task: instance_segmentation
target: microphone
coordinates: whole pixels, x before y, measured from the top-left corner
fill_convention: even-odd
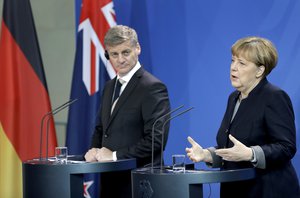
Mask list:
[[[152,156],[151,169],[153,173],[154,158],[154,130],[155,126],[159,120],[160,120],[171,114],[176,111],[182,108],[185,105],[182,105],[178,107],[171,111],[166,114],[162,115],[162,116],[156,119],[152,126]]]
[[[48,117],[53,116],[59,112],[72,104],[78,100],[77,98],[75,99],[69,100],[69,101],[61,105],[53,110],[46,113],[42,118],[41,122],[40,139],[40,156],[39,160],[42,161],[42,152],[43,138],[43,134],[44,122],[46,118],[48,118],[46,128],[46,161],[48,161],[48,140],[49,122],[50,118]]]
[[[190,107],[190,108],[183,111],[179,113],[174,116],[169,118],[163,123],[162,130],[162,134],[161,145],[162,143],[161,148],[161,156],[160,167],[160,171],[162,171],[163,158],[164,146],[164,140],[165,124],[167,123],[171,120],[185,113],[186,113],[194,108],[195,107]]]

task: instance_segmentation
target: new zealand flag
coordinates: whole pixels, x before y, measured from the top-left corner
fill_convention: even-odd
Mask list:
[[[115,14],[113,7],[113,2],[110,0],[82,0],[81,2],[76,1],[78,9],[80,6],[80,17],[78,17],[78,12],[76,13],[79,20],[77,28],[76,53],[73,76],[71,95],[71,99],[79,98],[79,100],[70,107],[68,120],[66,144],[70,154],[83,155],[89,148],[101,99],[102,90],[106,81],[115,77],[116,73],[109,61],[104,57],[104,38],[105,34],[110,27],[116,25]],[[93,174],[85,175],[84,190],[84,196],[88,198],[93,197],[98,197],[99,190],[98,187],[97,175]]]

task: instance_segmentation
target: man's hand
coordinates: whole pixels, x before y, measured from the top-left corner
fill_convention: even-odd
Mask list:
[[[113,151],[112,151],[105,147],[100,148],[102,149],[98,149],[96,156],[97,161],[101,162],[106,161],[113,161]]]
[[[85,155],[86,156],[84,156],[86,161],[89,162],[96,162],[97,161],[96,156],[98,148],[93,148],[89,150]]]

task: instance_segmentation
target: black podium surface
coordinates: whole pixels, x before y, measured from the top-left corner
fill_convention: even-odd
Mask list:
[[[163,169],[165,170],[147,168],[143,168],[139,169],[131,170],[132,180],[132,186],[133,198],[164,198],[168,197],[177,198],[198,198],[203,197],[203,183],[215,183],[236,181],[252,179],[255,177],[255,170],[251,168],[247,169],[231,170],[222,171],[218,170],[187,170],[183,173],[175,173],[170,169]]]
[[[125,170],[130,170],[136,168],[136,159],[126,159],[124,160],[120,160],[108,162],[80,163],[81,162],[74,163],[69,162],[66,164],[58,164],[54,162],[42,162],[35,160],[28,161],[23,163],[23,198],[83,198],[83,175],[89,173],[94,173],[111,172]]]

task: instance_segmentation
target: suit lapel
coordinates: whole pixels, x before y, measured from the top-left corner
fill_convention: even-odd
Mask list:
[[[116,78],[115,78],[109,82],[107,89],[107,93],[105,93],[103,94],[108,96],[103,97],[103,111],[104,117],[103,115],[102,120],[104,124],[103,126],[107,126],[111,115],[111,105],[112,97],[114,89],[114,85],[116,80]]]
[[[231,123],[231,119],[233,115],[235,106],[239,96],[239,92],[237,91],[236,91],[230,100],[229,107],[228,105],[229,112],[228,121],[227,125],[229,129],[232,122],[233,123],[235,120],[237,116],[235,116],[235,117],[232,121]]]
[[[112,113],[109,118],[107,126],[107,128],[109,127],[112,121],[118,113],[120,109],[125,103],[128,98],[134,90],[138,83],[144,72],[144,69],[142,68],[140,68],[132,77],[128,83],[126,87],[121,95],[118,100]],[[110,111],[109,109],[109,113],[110,115]]]
[[[255,104],[257,100],[257,95],[253,96],[256,93],[260,90],[260,88],[263,83],[260,83],[251,91],[247,98],[243,99],[241,102],[237,112],[233,120],[232,121],[232,125],[239,125],[239,123],[244,123],[248,121],[244,120],[249,118],[249,114],[253,113],[253,107],[254,107],[258,106]],[[233,108],[234,108],[236,103],[233,103]]]
[[[233,120],[232,119],[231,125],[235,125],[239,123],[247,113],[247,109],[245,105],[245,100],[246,99],[242,100],[238,109]],[[233,110],[235,108],[236,102],[235,102],[233,106]],[[233,115],[232,113],[231,115]]]

